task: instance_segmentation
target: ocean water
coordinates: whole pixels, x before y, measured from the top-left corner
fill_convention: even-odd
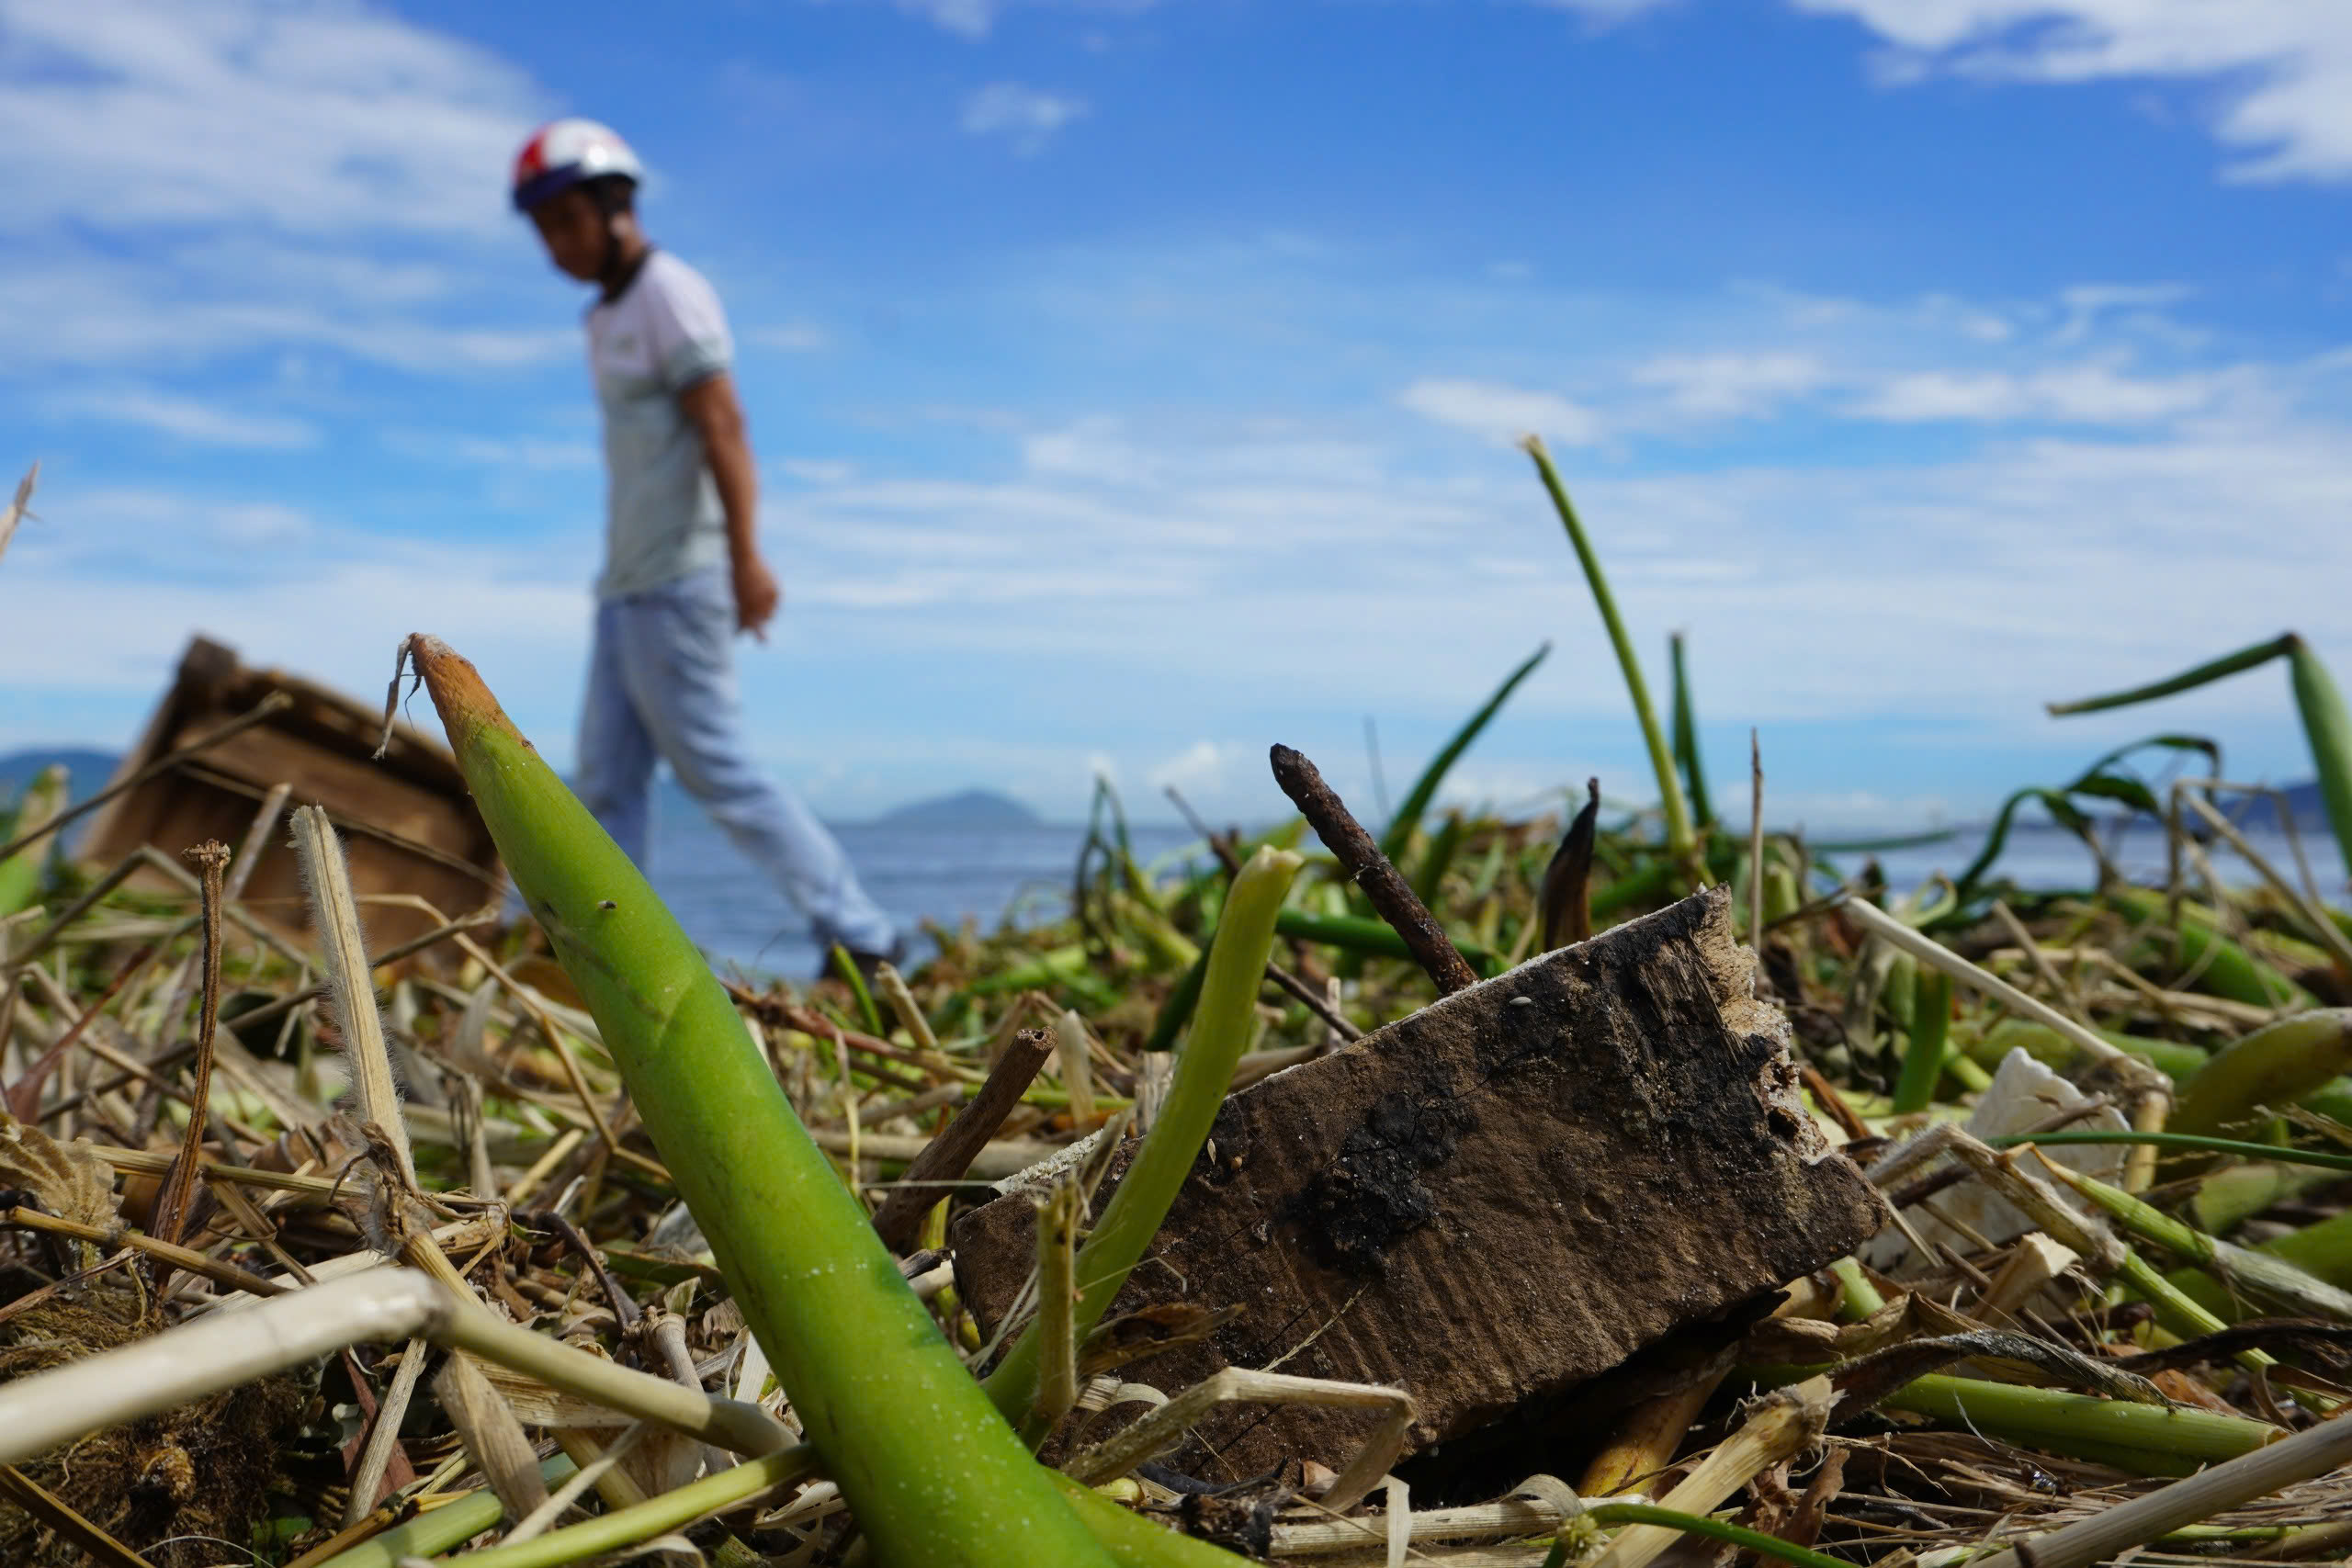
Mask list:
[[[911,963],[931,953],[918,924],[928,919],[952,929],[970,918],[986,932],[1006,919],[1027,923],[1067,916],[1083,829],[1076,826],[951,829],[835,823],[832,829],[871,895],[909,935]],[[808,924],[787,899],[739,855],[726,838],[690,801],[662,792],[650,846],[649,878],[693,938],[718,960],[796,979],[814,975],[822,958]],[[1187,829],[1143,826],[1130,831],[1135,852],[1145,863],[1193,845],[1203,864],[1213,859]]]
[[[930,951],[916,929],[926,919],[952,928],[970,918],[985,931],[1008,919],[1024,923],[1066,916],[1083,829],[1075,826],[956,829],[844,824],[833,828],[870,892],[908,931],[917,962]],[[666,792],[658,803],[650,878],[695,941],[720,961],[795,979],[814,974],[821,959],[807,924],[781,894],[764,882],[691,803]],[[2092,861],[2079,841],[2062,830],[2027,825],[2013,831],[1995,873],[2029,888],[2087,887],[2095,881]],[[1984,842],[1982,827],[1968,827],[1942,843],[1882,852],[1876,856],[1892,886],[1909,889],[1938,874],[1957,874]],[[2143,824],[2112,835],[2108,851],[2126,874],[2143,883],[2162,883],[2165,860],[2163,834]],[[1130,831],[1136,854],[1147,865],[1159,856],[1205,865],[1211,858],[1192,834],[1181,828],[1138,825]],[[2303,833],[2303,846],[2323,893],[2340,899],[2342,876],[2334,844],[2322,831]],[[2249,834],[2257,850],[2294,876],[2291,849],[2279,833]],[[2212,852],[2218,872],[2233,883],[2252,883],[2256,874],[2218,845]],[[1849,852],[1831,857],[1845,874],[1859,874],[1866,856]]]

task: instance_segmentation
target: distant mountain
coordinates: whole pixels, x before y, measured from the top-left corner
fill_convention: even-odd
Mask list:
[[[115,754],[90,749],[36,749],[0,754],[0,801],[11,800],[45,768],[56,762],[66,766],[69,773],[68,791],[71,801],[77,802],[97,792],[111,777],[119,760]]]
[[[1001,794],[984,789],[970,789],[903,806],[875,818],[872,825],[889,828],[983,829],[1029,829],[1046,826],[1042,818],[1023,804]]]
[[[2243,828],[2278,831],[2279,815],[2275,799],[2269,795],[2231,795],[2222,796],[2222,808],[2233,823]],[[2278,794],[2284,795],[2298,829],[2325,827],[2325,808],[2315,781],[2282,786]]]

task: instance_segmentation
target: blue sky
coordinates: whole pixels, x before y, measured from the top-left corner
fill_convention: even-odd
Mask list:
[[[1588,775],[1638,796],[1644,767],[1619,681],[1565,544],[1513,435],[1547,438],[1607,558],[1656,681],[1668,628],[1685,629],[1719,790],[1735,794],[1748,725],[1762,728],[1774,816],[1821,827],[1968,818],[2018,783],[2059,781],[2107,746],[2162,728],[2211,731],[2246,778],[2306,773],[2281,671],[2136,715],[2052,722],[2040,703],[2134,682],[2293,627],[2352,678],[2352,6],[2301,0],[861,0],[644,7],[0,0],[0,144],[11,149],[0,309],[0,460],[44,464],[37,511],[0,560],[0,744],[127,743],[191,631],[359,693],[379,690],[401,632],[433,630],[470,654],[551,756],[569,757],[602,493],[573,288],[552,273],[502,198],[512,148],[540,118],[584,112],[619,126],[654,170],[641,205],[653,235],[711,276],[732,315],[786,619],[741,664],[760,756],[838,818],[980,783],[1067,817],[1103,769],[1148,815],[1164,782],[1230,818],[1273,811],[1264,746],[1300,745],[1350,794],[1368,793],[1362,720],[1376,717],[1392,788],[1539,641],[1555,651],[1459,773],[1459,795],[1518,806]]]

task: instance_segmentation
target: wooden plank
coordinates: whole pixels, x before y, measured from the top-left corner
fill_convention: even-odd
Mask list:
[[[1238,1311],[1204,1346],[1172,1352],[1123,1374],[1173,1393],[1228,1365],[1407,1387],[1419,1404],[1416,1448],[1462,1437],[1522,1404],[1596,1379],[1679,1327],[1716,1318],[1845,1255],[1879,1226],[1884,1210],[1857,1168],[1827,1146],[1802,1106],[1783,1015],[1752,998],[1751,954],[1732,939],[1726,893],[1718,888],[1445,998],[1333,1055],[1284,1071],[1230,1098],[1155,1243],[1113,1311],[1180,1302]],[[1302,1456],[1341,1466],[1378,1417],[1307,1406],[1227,1406],[1204,1420],[1173,1462],[1206,1479],[1233,1480]],[[959,1291],[989,1335],[1033,1267],[1035,1214],[1028,1195],[1015,1192],[965,1214],[953,1231]]]
[[[386,760],[372,760],[382,725],[379,709],[285,672],[245,669],[232,650],[199,637],[191,645],[122,769],[132,772],[247,711],[275,690],[295,698],[289,709],[227,739],[101,809],[78,846],[82,858],[110,864],[143,842],[171,852],[210,837],[239,842],[267,789],[280,781],[293,785],[295,803],[323,805],[343,830],[355,893],[414,895],[451,916],[479,908],[504,886],[493,845],[445,747],[405,724],[396,726]],[[256,915],[293,935],[307,931],[307,911],[293,855],[282,843],[267,846],[246,887],[245,901]],[[434,922],[419,910],[362,904],[372,943],[385,947],[422,933]]]

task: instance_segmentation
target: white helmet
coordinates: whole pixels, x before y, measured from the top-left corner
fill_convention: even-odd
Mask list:
[[[570,118],[548,122],[531,136],[516,157],[511,183],[514,209],[526,212],[569,188],[596,178],[619,177],[636,183],[642,179],[642,165],[628,145],[609,127],[586,118]]]

